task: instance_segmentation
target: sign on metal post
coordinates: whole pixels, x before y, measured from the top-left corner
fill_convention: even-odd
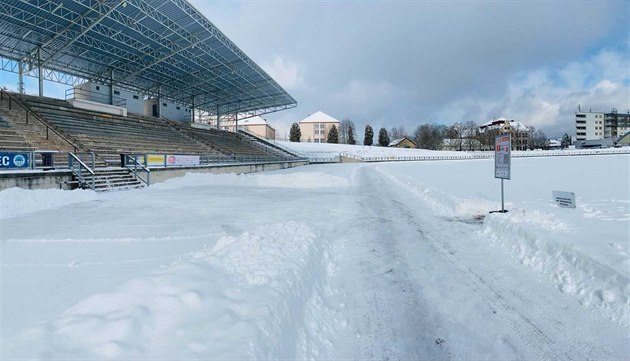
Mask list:
[[[0,152],[0,169],[25,168],[29,168],[29,153],[2,152]]]
[[[495,212],[505,213],[506,211],[504,205],[504,179],[511,179],[511,134],[503,134],[501,135],[497,135],[495,139],[495,178],[501,179],[501,210]]]
[[[511,179],[511,134],[505,134],[496,136],[495,141],[495,178],[506,179]]]

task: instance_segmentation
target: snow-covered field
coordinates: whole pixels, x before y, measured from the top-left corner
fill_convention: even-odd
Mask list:
[[[114,193],[8,190],[0,192],[0,221],[2,244],[2,359],[311,359],[620,360],[630,358],[630,246],[629,155],[590,156],[513,159],[513,179],[505,182],[508,214],[487,213],[500,207],[500,181],[493,179],[493,160],[317,165],[245,176],[192,174],[141,190]],[[561,209],[551,202],[551,190],[576,192],[577,209]]]
[[[409,149],[390,147],[339,144],[275,141],[275,144],[298,153],[301,156],[309,158],[318,161],[337,158],[341,155],[368,161],[379,160],[410,160],[421,158],[430,159],[434,158],[439,159],[444,159],[448,157],[457,158],[464,158],[477,157],[486,158],[495,156],[493,152],[481,151],[438,151],[423,149]],[[623,147],[621,148],[589,149],[537,150],[517,151],[512,152],[512,157],[525,157],[579,155],[604,154],[630,154],[630,147]]]

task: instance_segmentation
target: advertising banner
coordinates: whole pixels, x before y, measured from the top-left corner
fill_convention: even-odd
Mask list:
[[[0,169],[12,169],[16,168],[21,169],[25,169],[29,167],[29,153],[0,152]]]
[[[166,166],[196,166],[200,164],[200,156],[190,155],[170,155],[170,154],[166,156]]]
[[[144,166],[164,166],[165,164],[165,155],[148,154],[147,157],[147,164]]]
[[[495,141],[495,178],[506,179],[511,179],[511,134],[504,134],[496,136]]]

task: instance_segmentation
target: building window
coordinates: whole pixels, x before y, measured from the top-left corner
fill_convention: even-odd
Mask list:
[[[163,108],[164,107],[167,107],[167,103],[162,103]]]
[[[576,118],[586,118],[586,115],[584,114],[576,114]]]
[[[180,107],[178,106],[175,107],[177,108],[175,109],[180,110]]]
[[[97,91],[100,90],[100,86],[96,86],[96,89]]]
[[[137,95],[133,95],[133,99],[139,99],[139,96]]]
[[[114,95],[120,95],[120,91],[114,90]]]

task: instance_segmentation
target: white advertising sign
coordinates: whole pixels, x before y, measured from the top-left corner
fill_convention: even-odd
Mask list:
[[[200,156],[190,155],[166,155],[166,166],[196,166],[200,164]]]
[[[576,208],[575,195],[573,192],[556,191],[552,191],[552,195],[555,203],[560,207],[567,208]]]
[[[505,134],[496,136],[495,141],[495,178],[506,179],[511,179],[511,134]]]

